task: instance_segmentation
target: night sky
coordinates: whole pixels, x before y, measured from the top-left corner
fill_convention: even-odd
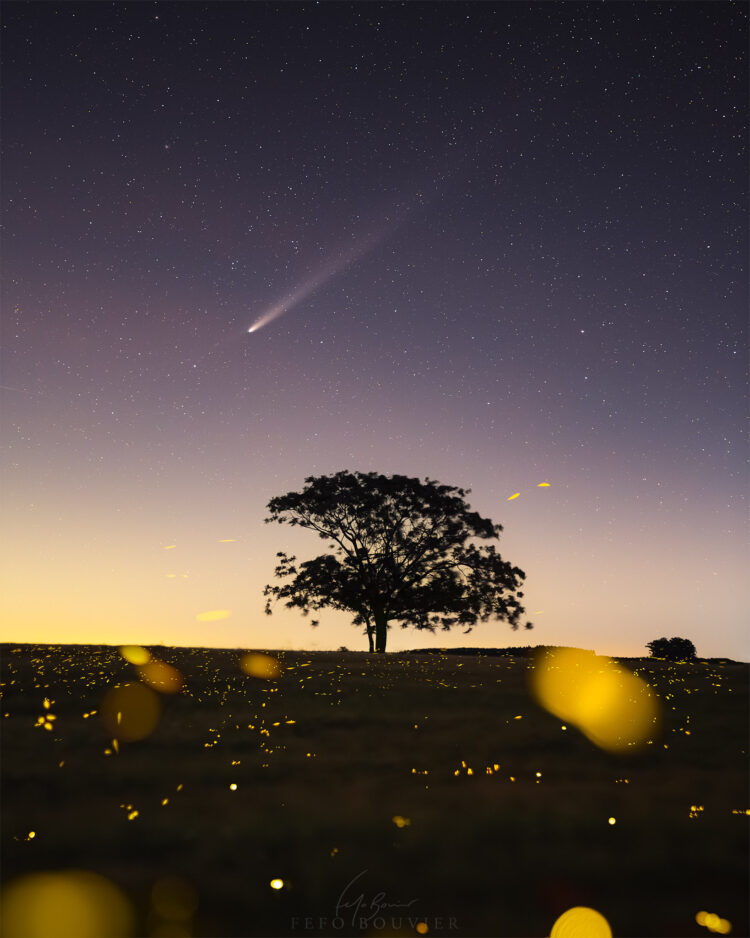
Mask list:
[[[264,648],[367,648],[366,640],[342,613],[323,612],[316,630],[295,610],[264,616],[262,587],[272,581],[276,550],[312,558],[322,547],[315,535],[262,523],[269,498],[302,487],[304,477],[346,469],[421,476],[472,489],[471,506],[504,527],[499,552],[524,570],[530,633],[487,622],[470,635],[391,630],[388,649],[448,645],[569,644],[614,654],[641,654],[652,637],[690,637],[701,656],[748,658],[745,503],[746,251],[747,5],[727,3],[4,3],[3,544],[4,640],[219,645]],[[231,614],[207,623],[196,616],[219,610]]]

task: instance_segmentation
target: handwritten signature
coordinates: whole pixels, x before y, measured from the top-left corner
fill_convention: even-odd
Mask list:
[[[352,909],[351,923],[353,927],[368,925],[384,911],[396,909],[407,909],[420,900],[414,899],[407,902],[387,902],[385,892],[378,892],[371,899],[367,900],[363,892],[355,896],[349,895],[349,891],[355,892],[352,887],[369,871],[365,869],[355,876],[343,889],[336,905],[335,916],[343,917],[342,913]]]

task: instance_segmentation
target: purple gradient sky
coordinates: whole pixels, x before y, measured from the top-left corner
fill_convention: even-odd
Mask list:
[[[652,637],[679,635],[693,639],[700,655],[747,658],[746,513],[747,472],[741,432],[746,384],[746,251],[747,7],[725,3],[493,4],[10,3],[5,4],[3,88],[4,204],[3,349],[3,640],[48,642],[124,642],[302,648],[366,648],[366,641],[341,614],[323,613],[316,631],[295,611],[263,616],[262,586],[271,579],[277,549],[313,556],[317,538],[262,523],[268,498],[300,487],[305,476],[347,469],[425,476],[472,489],[471,506],[504,525],[500,553],[526,571],[530,633],[489,622],[469,634],[392,631],[390,649],[439,645],[576,644],[612,654],[638,654]],[[290,295],[296,302],[253,335],[246,330]],[[207,624],[195,616],[219,608],[232,615]]]

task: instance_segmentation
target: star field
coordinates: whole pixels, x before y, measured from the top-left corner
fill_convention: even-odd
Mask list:
[[[530,640],[633,654],[658,635],[685,635],[703,655],[744,656],[746,464],[740,428],[746,384],[747,240],[747,7],[720,3],[126,3],[6,3],[3,82],[4,211],[3,366],[6,640],[95,641],[275,647],[360,647],[364,641],[339,614],[328,614],[316,632],[295,613],[262,616],[262,586],[271,580],[276,549],[313,556],[316,540],[261,524],[268,498],[300,487],[305,476],[346,469],[426,476],[472,489],[471,505],[505,527],[499,550],[526,571]],[[486,624],[472,635],[473,644],[514,644],[507,626]],[[424,647],[433,637],[395,630],[388,647]],[[208,630],[195,617],[206,609],[230,609],[231,617]],[[435,636],[434,644],[467,644],[458,632]]]

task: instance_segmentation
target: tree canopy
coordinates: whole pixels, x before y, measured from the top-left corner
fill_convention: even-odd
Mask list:
[[[650,641],[647,645],[651,653],[652,657],[676,661],[694,660],[696,656],[696,649],[692,641],[688,639],[677,637],[669,639],[663,637]]]
[[[502,559],[493,544],[476,545],[475,540],[495,540],[503,527],[473,512],[465,500],[469,490],[404,476],[342,471],[330,476],[307,477],[303,490],[270,499],[266,521],[308,528],[328,543],[329,552],[298,564],[295,557],[279,551],[275,575],[286,583],[265,586],[266,612],[271,613],[272,600],[284,600],[287,607],[299,607],[304,614],[328,607],[353,613],[353,624],[364,626],[372,651],[385,652],[388,623],[430,631],[460,626],[468,633],[476,623],[494,617],[517,629],[524,609],[520,602],[525,572]]]

